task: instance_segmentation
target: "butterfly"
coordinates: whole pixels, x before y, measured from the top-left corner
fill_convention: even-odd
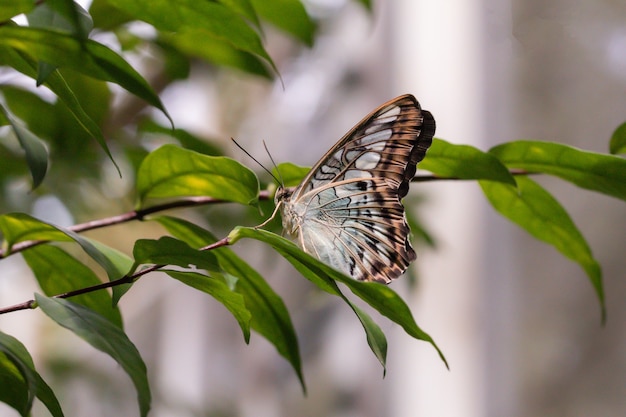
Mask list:
[[[336,269],[358,280],[388,283],[405,272],[409,264],[416,259],[416,254],[409,241],[410,232],[401,200],[408,192],[410,182],[416,171],[416,164],[423,159],[435,132],[435,121],[430,112],[423,110],[413,95],[403,95],[383,104],[367,116],[338,141],[315,165],[295,189],[279,187],[275,196],[276,207],[280,207],[284,229],[295,238],[303,250]]]

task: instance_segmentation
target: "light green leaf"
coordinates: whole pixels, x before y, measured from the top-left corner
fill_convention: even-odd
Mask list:
[[[31,10],[35,7],[35,0],[4,0],[0,2],[0,21],[4,22],[18,15],[29,12]]]
[[[408,306],[393,290],[383,284],[358,281],[344,275],[303,251],[291,242],[275,234],[259,229],[236,227],[229,236],[232,245],[241,237],[256,239],[269,244],[299,270],[305,277],[313,282],[326,292],[333,293],[336,280],[342,282],[356,295],[366,302],[380,313],[396,323],[402,326],[405,331],[414,338],[428,342],[435,348],[446,365],[446,359],[431,337],[417,326]]]
[[[41,310],[58,324],[68,329],[97,349],[109,355],[121,366],[131,379],[137,391],[140,415],[146,417],[150,408],[151,397],[146,367],[137,349],[122,330],[105,318],[85,307],[67,300],[50,298],[36,294],[35,299]]]
[[[449,143],[440,139],[433,139],[433,143],[427,152],[425,159],[419,164],[419,168],[427,170],[432,172],[438,176],[446,178],[471,179],[482,179],[502,182],[515,185],[515,180],[504,165],[495,157],[476,148],[468,145],[458,145]]]
[[[33,398],[37,397],[46,407],[53,417],[64,417],[59,403],[53,392],[37,372],[30,355],[22,343],[10,335],[0,332],[0,388],[0,401],[4,402],[16,409],[24,417],[28,416],[32,407]],[[7,385],[2,384],[6,380]]]
[[[626,159],[616,156],[584,151],[565,145],[557,143],[533,141],[515,141],[496,146],[489,151],[509,167],[520,168],[532,172],[538,172],[553,175],[575,184],[579,187],[603,193],[626,201]]]
[[[308,46],[312,46],[314,39],[316,28],[314,23],[306,12],[305,8],[300,0],[275,0],[271,1],[261,0],[252,0],[255,9],[262,18],[288,33]]]
[[[610,142],[610,154],[617,154],[626,153],[626,121],[617,128],[612,135]]]
[[[221,267],[228,274],[238,278],[235,287],[235,291],[244,297],[246,306],[252,315],[250,326],[275,346],[280,355],[284,357],[291,365],[298,376],[304,390],[305,387],[297,338],[291,320],[283,300],[273,290],[258,272],[252,268],[228,248],[223,247],[212,251],[216,256]],[[215,237],[209,232],[190,222],[172,217],[162,216],[155,219],[173,235],[186,242],[192,247],[200,248],[216,241]]]
[[[50,245],[39,245],[21,253],[37,279],[39,285],[46,295],[51,296],[65,293],[77,289],[90,287],[101,283],[96,274],[85,265],[61,249]],[[119,309],[113,306],[111,297],[106,290],[100,290],[73,297],[72,301],[97,312],[121,328],[122,320]]]
[[[115,83],[162,111],[169,119],[169,117],[160,99],[144,79],[120,56],[105,46],[92,40],[80,41],[69,35],[49,30],[16,26],[6,25],[0,27],[0,44],[14,48],[23,52],[39,61],[43,61],[61,68],[68,68],[96,79]]]
[[[33,189],[38,187],[44,179],[48,165],[48,153],[44,142],[29,130],[26,127],[21,120],[17,119],[5,106],[0,105],[0,111],[4,117],[10,124],[21,146],[25,153],[27,163],[29,167],[33,180]]]
[[[162,270],[172,277],[187,285],[210,295],[225,306],[236,319],[243,333],[244,340],[249,344],[250,334],[250,323],[252,315],[246,306],[245,299],[241,294],[233,291],[225,281],[215,277],[203,275],[195,272],[182,271]]]
[[[554,197],[538,184],[527,177],[517,177],[517,188],[497,182],[481,181],[480,184],[489,201],[498,212],[524,229],[534,237],[551,245],[568,258],[578,263],[587,274],[599,299],[603,323],[606,316],[606,311],[601,269],[599,264],[593,256],[585,239],[571,219],[569,215]]]
[[[272,172],[278,179],[283,181],[285,187],[293,187],[298,186],[303,179],[309,172],[311,168],[307,167],[299,166],[292,163],[280,163],[277,167],[272,170]]]
[[[110,280],[114,280],[121,277],[117,268],[91,241],[67,229],[64,229],[42,221],[24,213],[9,213],[0,216],[0,229],[4,235],[6,250],[10,253],[12,246],[19,242],[32,240],[37,241],[75,241],[90,256],[104,268]]]
[[[139,204],[143,206],[148,198],[172,198],[186,196],[209,196],[217,199],[249,205],[256,205],[258,198],[259,186],[258,179],[252,171],[231,158],[207,156],[172,145],[164,145],[151,153],[144,159],[138,171],[137,178],[137,190],[139,198]]]

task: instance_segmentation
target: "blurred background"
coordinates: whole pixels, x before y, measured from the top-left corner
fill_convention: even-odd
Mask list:
[[[239,241],[234,250],[259,270],[286,302],[298,334],[309,395],[304,396],[294,372],[269,343],[255,333],[247,346],[235,321],[219,303],[158,273],[141,279],[122,301],[126,330],[148,365],[154,399],[152,417],[308,416],[569,417],[626,415],[626,221],[626,205],[617,200],[578,189],[552,177],[538,179],[566,208],[587,239],[603,269],[608,311],[607,325],[601,326],[598,301],[582,269],[493,212],[475,182],[432,182],[412,185],[409,208],[436,240],[435,248],[416,241],[418,259],[412,267],[412,279],[400,279],[392,285],[409,304],[419,325],[433,337],[451,363],[449,372],[430,345],[414,340],[396,326],[375,316],[390,340],[386,378],[367,345],[360,323],[343,302],[319,293],[286,262],[258,243]],[[304,0],[304,4],[320,26],[314,47],[307,49],[269,25],[265,30],[266,47],[280,70],[283,84],[196,62],[186,80],[167,85],[161,95],[177,126],[220,143],[229,155],[260,171],[228,141],[233,136],[266,166],[272,166],[262,146],[264,139],[276,161],[312,165],[353,125],[384,101],[411,92],[437,120],[437,138],[486,150],[499,143],[519,139],[553,141],[607,154],[610,134],[626,119],[626,5],[616,0],[375,1],[372,15],[357,2],[344,0]],[[59,330],[35,310],[0,316],[0,329],[22,340],[35,357],[37,367],[58,394],[67,416],[137,415],[135,391],[126,374],[109,359],[64,330]],[[3,205],[64,225],[120,213],[132,209],[132,173],[121,180],[104,160],[99,177],[77,181],[66,201],[51,195],[29,195],[19,188],[5,190]],[[0,302],[3,307],[29,299],[36,285],[18,256],[1,261]],[[137,237],[157,238],[165,232],[153,224],[128,224],[88,234],[129,253]],[[224,235],[249,213],[229,206],[179,211]],[[160,70],[149,52],[136,56],[136,68],[158,86]],[[123,119],[133,105],[120,99],[111,120]],[[0,403],[0,416],[18,416]],[[144,139],[142,147],[154,147],[159,141]],[[48,415],[39,405],[33,415]]]

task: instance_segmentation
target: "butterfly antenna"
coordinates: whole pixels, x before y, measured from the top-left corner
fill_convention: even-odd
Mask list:
[[[279,183],[284,189],[284,180],[277,165],[274,160],[270,152],[269,151],[265,141],[263,139],[262,143],[263,141],[264,148],[272,163],[280,179]]]
[[[239,149],[240,149],[249,157],[255,162],[264,170],[279,184],[283,184],[282,179],[280,180],[269,170],[254,157],[245,149],[233,138],[231,136],[231,139]],[[270,154],[270,158],[275,167],[276,166],[271,156]],[[267,151],[267,147],[265,147],[266,151]],[[263,141],[264,145],[265,146],[265,141],[264,143]]]

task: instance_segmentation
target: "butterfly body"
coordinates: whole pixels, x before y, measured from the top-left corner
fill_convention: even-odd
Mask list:
[[[284,229],[294,236],[302,249],[335,268],[359,280],[388,283],[402,274],[416,257],[408,238],[410,232],[401,200],[407,193],[410,180],[414,176],[417,163],[422,160],[435,132],[435,121],[430,113],[421,109],[413,95],[403,95],[384,104],[367,116],[328,151],[294,190],[279,188],[274,199],[281,208]]]

